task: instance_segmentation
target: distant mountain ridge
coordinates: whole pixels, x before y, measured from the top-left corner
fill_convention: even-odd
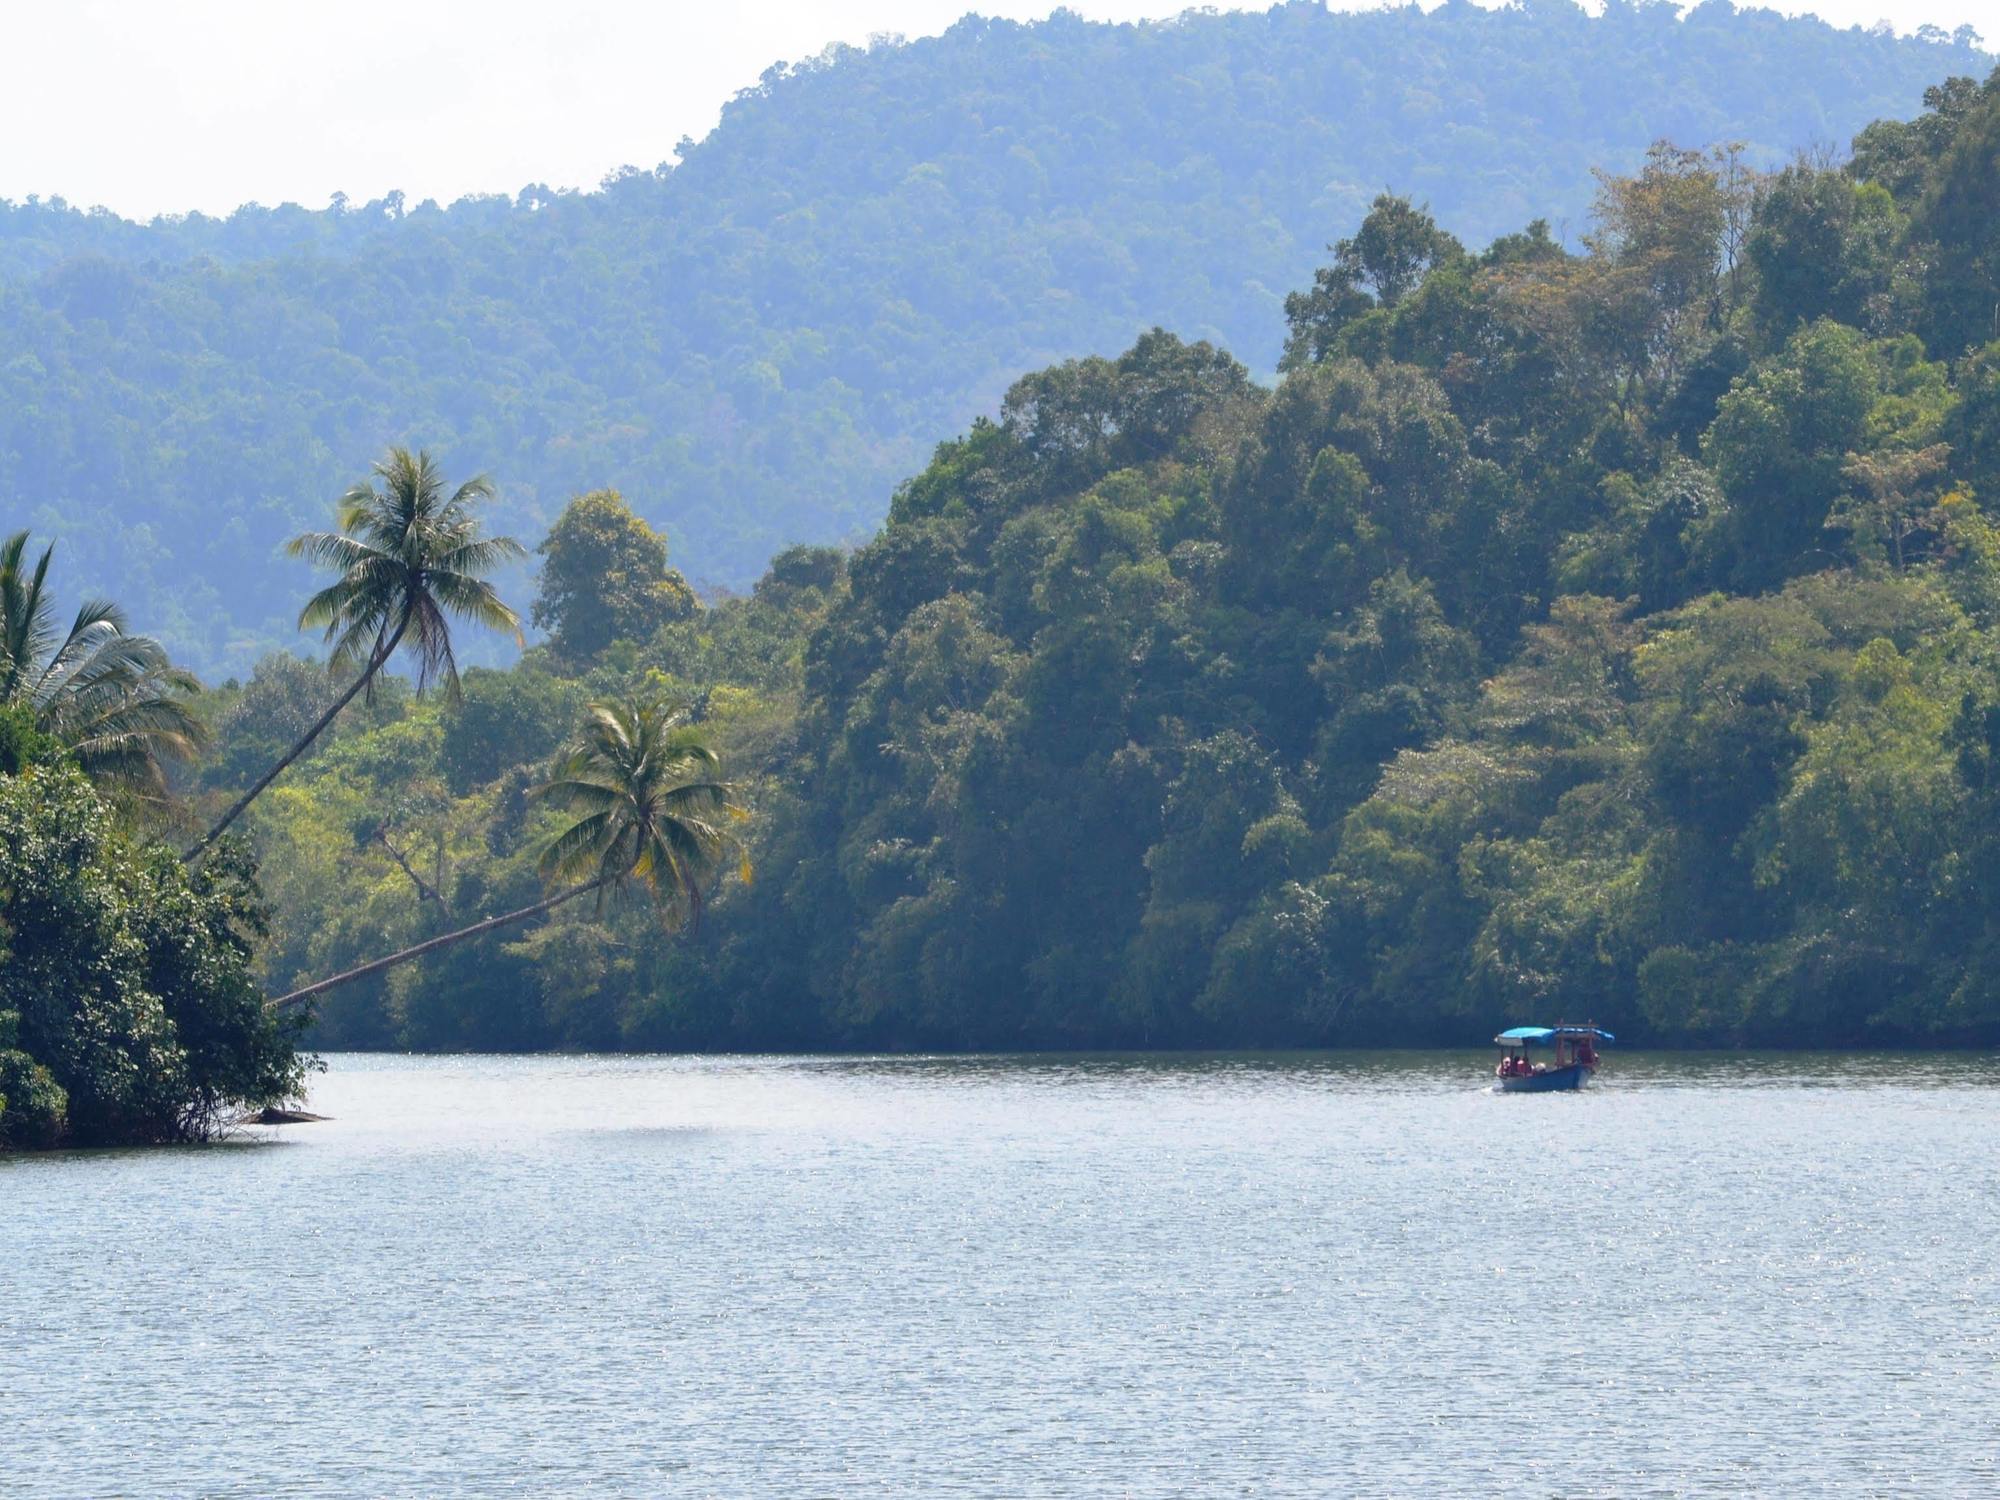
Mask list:
[[[677,561],[697,579],[742,586],[787,542],[862,539],[882,519],[895,483],[1026,369],[1081,352],[1118,349],[1152,323],[1223,343],[1256,368],[1270,369],[1283,333],[1282,303],[1385,186],[1427,201],[1442,223],[1477,244],[1559,204],[1573,235],[1587,215],[1594,167],[1629,169],[1653,140],[1744,142],[1754,163],[1772,165],[1799,147],[1842,144],[1871,118],[1914,114],[1926,85],[1992,67],[1971,37],[1902,39],[1729,7],[1613,3],[1595,20],[1564,0],[1331,15],[1314,4],[1113,27],[1062,14],[1032,26],[968,18],[933,40],[830,52],[765,74],[676,165],[615,175],[601,191],[470,198],[451,205],[257,209],[141,224],[48,202],[0,206],[0,531],[27,525],[63,540],[65,580],[113,595],[192,666],[218,674],[286,641],[308,578],[277,550],[393,440],[429,444],[455,473],[490,472],[504,496],[497,522],[532,543],[571,492],[613,485],[673,538]]]

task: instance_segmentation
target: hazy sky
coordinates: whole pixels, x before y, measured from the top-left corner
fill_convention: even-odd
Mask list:
[[[59,196],[137,216],[190,209],[221,213],[246,200],[323,205],[336,189],[360,202],[399,187],[414,201],[528,185],[591,186],[618,164],[655,165],[682,135],[703,136],[726,99],[774,61],[808,57],[834,39],[860,43],[876,32],[934,34],[969,9],[1024,19],[1048,13],[1049,0],[588,0],[11,0],[0,11],[0,197]],[[2000,0],[1778,0],[1773,9],[1814,12],[1837,24],[1974,25],[2000,41]],[[1096,19],[1128,19],[1178,12],[1182,0],[1072,0],[1072,7]]]

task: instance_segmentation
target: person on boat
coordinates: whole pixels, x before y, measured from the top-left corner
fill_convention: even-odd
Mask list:
[[[1598,1055],[1590,1038],[1585,1037],[1579,1043],[1576,1049],[1575,1060],[1578,1064],[1595,1069],[1598,1063]]]

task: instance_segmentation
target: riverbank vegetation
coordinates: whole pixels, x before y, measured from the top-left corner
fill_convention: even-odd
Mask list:
[[[418,957],[311,996],[321,1046],[949,1048],[1285,1045],[1480,1039],[1500,1020],[1594,1016],[1635,1040],[1674,1044],[1984,1044],[2000,1040],[2000,527],[2000,75],[1935,87],[1920,118],[1868,127],[1844,163],[1810,156],[1764,174],[1731,148],[1656,147],[1636,172],[1600,176],[1590,235],[1571,251],[1539,219],[1474,251],[1416,202],[1384,194],[1285,306],[1284,374],[1267,388],[1221,349],[1154,330],[1123,353],[1038,370],[896,490],[882,533],[857,551],[793,547],[744,595],[697,600],[656,533],[615,490],[578,495],[540,543],[539,645],[433,693],[382,670],[335,713],[358,664],[381,661],[394,606],[372,610],[336,673],[288,654],[200,695],[134,644],[122,702],[172,705],[149,772],[88,786],[78,750],[1,782],[23,828],[53,818],[109,911],[145,887],[203,931],[218,994],[287,993],[413,948]],[[301,748],[193,873],[103,818],[217,817],[293,746]],[[549,901],[615,867],[644,882],[686,860],[652,902]],[[665,805],[641,787],[688,788],[694,843],[633,811]],[[8,985],[27,984],[21,921],[7,908]],[[528,915],[485,941],[433,944],[499,914]],[[758,878],[727,874],[731,806]],[[56,735],[28,703],[18,733]],[[0,895],[35,889],[11,866]]]
[[[435,680],[448,704],[460,703],[451,617],[512,630],[516,618],[478,575],[519,549],[509,539],[485,537],[475,507],[491,495],[483,479],[447,491],[430,456],[393,448],[371,484],[355,487],[338,503],[339,532],[304,534],[291,549],[339,574],[305,604],[299,624],[326,628],[331,682],[309,668],[330,699],[195,844],[178,857],[169,842],[193,809],[167,787],[167,764],[191,760],[210,737],[194,707],[200,686],[170,665],[155,641],[128,633],[115,605],[86,601],[66,635],[57,630],[48,548],[30,568],[26,533],[0,544],[0,1105],[0,1149],[206,1140],[243,1112],[267,1115],[300,1093],[307,1067],[295,1045],[312,997],[559,909],[579,897],[618,898],[640,888],[670,924],[698,915],[721,856],[739,846],[725,825],[735,808],[705,739],[661,699],[592,705],[549,778],[527,793],[570,815],[539,841],[540,873],[560,889],[510,913],[482,918],[268,1000],[253,969],[253,953],[270,932],[253,854],[224,833],[359,698],[372,707],[375,680],[400,647],[415,659],[415,696]],[[378,827],[376,839],[441,911],[451,910],[441,888],[427,885]]]
[[[206,1138],[240,1106],[275,1102],[299,1093],[305,1071],[294,1046],[298,1027],[269,1013],[253,965],[253,948],[264,930],[265,910],[247,861],[234,851],[190,875],[164,843],[146,837],[87,776],[75,751],[37,730],[28,709],[0,707],[0,1149],[76,1144],[133,1144]]]
[[[882,535],[851,555],[808,547],[780,554],[753,592],[694,607],[653,531],[612,494],[581,498],[543,544],[542,644],[510,671],[469,671],[462,705],[384,697],[266,800],[258,835],[277,917],[267,973],[281,987],[536,893],[525,792],[584,701],[639,688],[686,702],[745,789],[760,880],[721,887],[694,941],[631,913],[577,914],[326,999],[318,1033],[330,1044],[435,1047],[952,1047],[1287,1044],[1475,1037],[1499,1017],[1599,1014],[1643,1039],[1680,1043],[1946,1043],[1991,1040],[2000,1024],[1989,968],[2000,684],[1994,677],[2000,544],[1984,508],[2000,476],[1995,174],[2000,85],[1959,79],[1933,90],[1922,117],[1869,127],[1845,164],[1813,158],[1761,175],[1730,150],[1656,149],[1637,173],[1602,177],[1589,242],[1572,254],[1536,222],[1471,252],[1414,203],[1385,196],[1288,307],[1287,372],[1268,390],[1216,348],[1154,332],[1122,354],[1038,371],[898,490]],[[222,744],[302,708],[314,671],[283,656],[205,702]],[[198,793],[231,784],[211,760]]]

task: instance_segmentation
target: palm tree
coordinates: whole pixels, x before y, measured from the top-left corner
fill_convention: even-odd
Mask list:
[[[30,573],[24,565],[29,533],[23,530],[0,544],[0,703],[27,707],[38,729],[68,747],[83,771],[100,784],[152,798],[165,797],[163,762],[189,759],[206,743],[206,730],[189,705],[201,686],[192,675],[173,666],[157,640],[129,633],[122,610],[106,600],[86,600],[66,633],[58,636],[53,598],[45,586],[54,545],[45,549]]]
[[[396,447],[373,468],[377,481],[351,487],[337,502],[337,532],[307,532],[288,543],[287,553],[339,571],[340,577],[309,600],[300,614],[300,629],[324,627],[332,673],[360,668],[354,681],[281,759],[238,799],[184,858],[196,860],[282,771],[299,757],[354,697],[366,691],[397,648],[407,643],[416,657],[418,693],[441,677],[450,697],[457,698],[458,680],[447,615],[520,634],[518,619],[481,576],[503,563],[526,558],[526,550],[511,537],[481,538],[474,506],[493,497],[492,485],[483,477],[469,480],[447,495],[442,476],[429,454]]]
[[[591,704],[579,733],[561,755],[551,779],[534,793],[577,816],[544,847],[538,866],[545,880],[565,887],[534,904],[431,939],[269,1001],[273,1009],[294,1005],[329,989],[552,910],[593,892],[600,900],[642,886],[670,925],[699,921],[706,887],[732,840],[723,820],[746,815],[729,801],[729,787],[717,778],[720,761],[681,712],[656,699]],[[744,879],[750,874],[747,856],[738,866]]]

